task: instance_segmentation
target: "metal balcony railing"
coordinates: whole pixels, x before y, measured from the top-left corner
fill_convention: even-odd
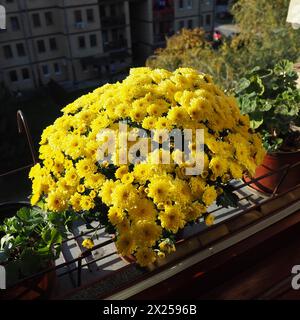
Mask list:
[[[206,227],[202,220],[199,224],[186,227],[178,244],[177,253],[151,269],[143,269],[136,267],[135,263],[126,262],[120,258],[115,248],[113,238],[100,226],[98,230],[98,239],[94,239],[95,245],[92,249],[86,250],[81,245],[83,239],[91,235],[95,230],[87,230],[84,224],[79,223],[74,226],[67,240],[63,242],[62,252],[54,267],[22,280],[18,285],[52,272],[56,272],[57,280],[55,289],[53,293],[53,298],[74,298],[78,299],[115,297],[120,290],[138,285],[139,281],[143,281],[177,263],[182,262],[185,258],[193,253],[212,249],[216,241],[227,241],[229,237],[234,236],[246,228],[254,226],[260,222],[264,223],[269,216],[273,217],[281,209],[289,206],[292,213],[300,210],[300,185],[295,186],[281,194],[275,194],[284,178],[280,180],[272,195],[266,195],[249,188],[249,184],[280,172],[284,173],[283,177],[292,169],[296,167],[300,169],[300,161],[292,165],[286,165],[277,170],[247,182],[237,181],[232,182],[233,189],[239,200],[237,208],[226,208],[213,205],[207,210],[216,216],[215,226]],[[243,224],[239,222],[242,217],[246,217],[250,213],[257,213],[257,217]],[[222,227],[226,228],[226,233],[214,232]],[[32,286],[29,290],[36,290]],[[22,299],[22,292],[18,298]],[[27,294],[25,289],[23,294]]]
[[[101,24],[102,28],[118,27],[126,24],[126,19],[125,15],[118,15],[120,16],[110,17],[101,17]]]
[[[104,52],[114,51],[115,50],[126,49],[127,47],[127,43],[126,39],[120,39],[115,41],[105,42],[103,45]]]

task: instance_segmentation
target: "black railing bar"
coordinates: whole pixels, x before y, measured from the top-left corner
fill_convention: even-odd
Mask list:
[[[80,257],[82,259],[78,260],[78,265],[77,282],[78,286],[82,285],[81,284],[82,276],[81,278],[82,272],[82,260],[83,258],[87,258],[88,256],[92,255],[92,252],[113,242],[113,240],[111,239],[99,244],[94,246],[93,248],[85,250],[86,251],[81,252]]]
[[[294,167],[299,166],[300,166],[300,161],[294,164],[287,164],[278,169],[263,175],[256,178],[252,178],[249,182],[244,182],[241,184],[235,187],[233,187],[233,191],[234,191],[238,190],[255,182],[260,181],[260,180],[270,176],[275,175],[275,174],[285,170],[288,169],[288,170]]]
[[[82,267],[89,266],[87,265],[92,264],[102,260],[113,255],[118,254],[118,252],[116,251],[113,252],[108,254],[104,256],[102,256],[100,257],[87,262],[86,264],[82,265]]]
[[[116,251],[114,252],[109,254],[93,260],[94,261],[89,261],[88,263],[84,264],[81,265],[81,268],[83,268],[87,266],[88,266],[88,264],[96,263],[97,262],[113,255],[118,254],[118,252]],[[59,278],[67,275],[76,271],[78,271],[78,267],[71,269],[62,273],[56,276],[60,277]]]
[[[87,258],[88,258],[93,254],[85,255],[81,244],[79,240],[80,236],[79,237],[75,237],[75,239],[74,239],[82,255],[84,255],[84,260],[85,258],[86,262],[88,262]],[[80,264],[78,261],[79,265],[78,263],[78,270],[82,268],[82,261],[81,259]],[[89,266],[88,267],[90,271],[92,271]],[[80,280],[81,283],[81,280],[82,279],[78,279],[78,281]]]
[[[109,244],[113,242],[113,240],[111,239],[95,246],[91,249],[89,249],[81,253],[78,257],[66,262],[39,272],[31,276],[27,277],[16,283],[13,287],[26,281],[34,279],[38,277],[46,274],[52,272],[50,271],[55,271],[62,268],[67,266],[73,263],[75,263],[83,259],[85,255],[89,255],[90,254],[95,250]]]
[[[225,208],[226,210],[227,208],[223,206],[220,206],[210,211],[207,211],[208,214],[214,213],[220,210]],[[240,204],[240,201],[245,200],[250,197],[252,196],[250,195],[248,195],[244,197],[239,199],[238,204],[239,208],[240,208],[244,207]],[[235,209],[237,208],[232,208]]]
[[[72,240],[76,240],[76,238],[77,238],[88,235],[89,234],[95,232],[95,231],[96,230],[93,229],[89,230],[85,232],[83,232],[75,236],[73,231],[72,233],[74,236],[70,238],[63,240],[62,243],[65,243]],[[106,227],[104,226],[100,226],[102,227],[98,229],[99,231],[104,229]]]
[[[68,259],[67,261],[64,250],[62,250],[61,253],[66,264],[67,262],[67,265],[65,266],[68,270],[69,271],[70,269],[70,265],[73,263],[68,263]],[[71,282],[74,287],[76,287],[76,284],[74,279],[71,273],[69,273],[69,277]]]
[[[18,129],[19,133],[23,133],[25,132],[27,140],[27,142],[29,146],[32,158],[34,164],[38,163],[38,160],[34,149],[32,137],[25,117],[22,111],[18,109],[17,114],[17,119]]]
[[[0,178],[2,177],[16,173],[20,171],[23,171],[24,170],[32,167],[32,164],[19,168],[15,169],[5,173],[1,174],[0,173]]]

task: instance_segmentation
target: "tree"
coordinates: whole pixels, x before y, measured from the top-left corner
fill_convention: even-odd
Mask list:
[[[162,67],[171,70],[175,69],[180,66],[188,66],[193,67],[202,72],[210,73],[221,86],[226,89],[231,89],[243,75],[257,65],[263,68],[267,68],[283,59],[287,59],[295,62],[299,56],[300,48],[300,32],[292,29],[290,25],[286,23],[289,0],[238,0],[233,5],[231,10],[235,21],[239,29],[239,34],[230,39],[225,40],[218,50],[214,50],[209,43],[205,40],[204,33],[198,29],[194,30],[184,30],[167,40],[167,45],[165,49],[158,50],[155,54],[147,60],[147,65],[151,67]],[[198,37],[198,42],[194,39]]]

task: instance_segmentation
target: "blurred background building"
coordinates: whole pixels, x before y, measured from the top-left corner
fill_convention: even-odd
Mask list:
[[[79,82],[115,76],[127,70],[131,62],[131,39],[128,1],[68,0],[39,1],[25,0],[6,0],[4,4],[7,12],[7,30],[1,30],[0,37],[0,78],[12,93],[35,88],[48,83],[50,80],[58,82],[65,87],[71,86]]]
[[[70,89],[81,84],[91,84],[93,80],[114,81],[122,78],[128,71],[129,67],[143,64],[145,60],[156,48],[165,46],[166,37],[183,28],[191,28],[202,27],[208,32],[212,32],[214,27],[215,0],[76,0],[54,0],[50,1],[42,0],[0,0],[0,4],[6,8],[7,16],[7,30],[0,30],[0,81],[9,91],[17,96],[28,90],[34,89],[54,81],[65,89]]]
[[[132,31],[132,39],[135,57],[139,60],[140,64],[143,64],[145,59],[152,54],[155,49],[165,45],[166,37],[170,36],[176,32],[183,28],[187,28],[191,29],[199,27],[203,28],[208,32],[212,32],[214,27],[215,7],[215,0],[132,0],[130,4],[131,27]]]

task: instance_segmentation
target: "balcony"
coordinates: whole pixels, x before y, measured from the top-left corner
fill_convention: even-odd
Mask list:
[[[107,42],[104,42],[103,45],[104,52],[106,52],[118,50],[122,49],[127,48],[127,40],[125,39],[121,39],[119,40]]]
[[[174,8],[173,1],[166,1],[166,4],[163,6],[154,6],[153,11],[153,16],[154,20],[167,21],[173,20],[174,18]]]
[[[118,26],[121,26],[126,24],[126,18],[124,14],[114,17],[101,17],[101,24],[102,28],[110,28]]]

